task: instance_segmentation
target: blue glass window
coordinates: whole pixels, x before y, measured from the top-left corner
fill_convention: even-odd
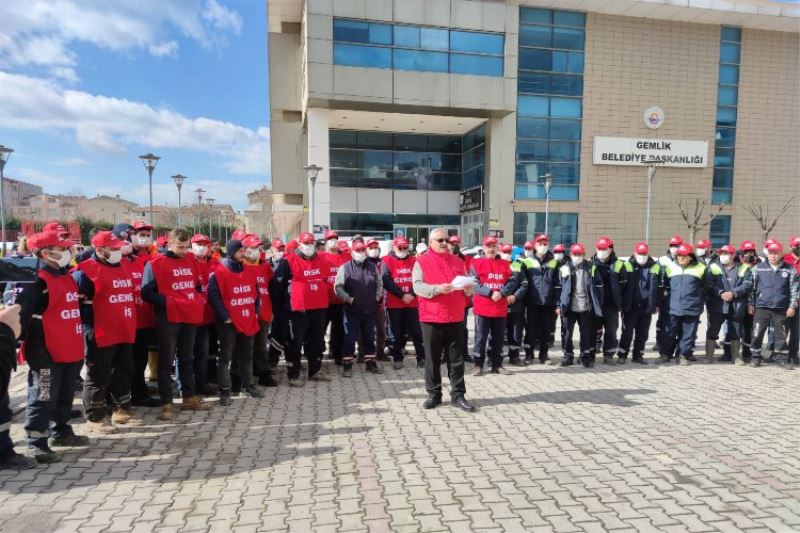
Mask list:
[[[585,27],[585,14],[580,12],[568,11],[553,11],[553,24],[556,26],[560,26]]]
[[[450,54],[450,72],[460,74],[494,76],[502,76],[503,70],[503,57],[454,54]]]
[[[734,27],[723,27],[721,31],[721,41],[741,43],[741,29]]]
[[[714,167],[734,167],[734,150],[729,148],[722,148],[717,146],[715,150],[714,159]]]
[[[711,221],[709,229],[710,233],[709,239],[711,240],[713,248],[716,249],[730,243],[731,215],[718,215]]]
[[[720,86],[718,89],[718,104],[723,105],[736,106],[738,101],[738,88],[734,86]]]
[[[522,115],[537,116],[547,117],[549,113],[549,98],[544,96],[536,96],[520,95],[518,99],[518,113]]]
[[[719,82],[723,84],[734,85],[738,84],[739,76],[739,70],[738,66],[732,65],[720,65],[719,74]]]
[[[549,71],[553,70],[552,57],[553,53],[551,50],[532,48],[521,48],[519,58],[519,68],[531,70]]]
[[[713,186],[716,188],[721,188],[728,189],[733,187],[733,169],[715,168],[713,176]]]
[[[420,28],[409,26],[394,26],[394,44],[399,47],[420,48]]]
[[[421,28],[421,46],[423,49],[438,50],[448,50],[448,30],[429,28]]]
[[[726,63],[733,63],[738,64],[740,59],[740,47],[738,44],[730,43],[722,43],[720,49],[720,61]]]
[[[553,28],[552,47],[555,48],[560,48],[574,50],[584,50],[584,30],[571,28]]]
[[[396,49],[394,52],[394,69],[399,70],[423,71],[434,72],[448,72],[448,54],[441,52]]]
[[[580,120],[552,119],[551,118],[549,135],[551,139],[581,141],[581,124]]]
[[[520,45],[524,46],[543,47],[552,47],[552,37],[553,31],[551,27],[545,26],[521,25],[519,35]]]
[[[372,23],[342,19],[334,19],[333,33],[335,41],[353,42],[388,45],[392,44],[392,26],[387,24]]]
[[[712,197],[711,199],[713,204],[732,204],[732,190],[716,189],[712,189]]]
[[[519,212],[514,214],[513,242],[520,245],[530,239],[533,235],[545,232],[545,223],[547,218],[548,227],[547,232],[553,244],[559,243],[568,246],[578,241],[578,213],[550,213],[548,218],[544,212],[531,212],[527,213]]]
[[[545,24],[551,25],[553,21],[553,12],[549,10],[533,8],[526,8],[520,10],[520,21],[524,23]]]
[[[737,107],[732,107],[718,106],[716,119],[717,125],[736,125],[737,111]]]
[[[450,32],[450,51],[492,54],[503,54],[503,40],[503,35],[452,30]]]
[[[378,47],[359,45],[353,45],[334,43],[334,63],[340,65],[390,69],[392,65],[391,49]]]
[[[735,148],[735,128],[717,128],[715,138],[715,142],[717,147]]]
[[[562,117],[581,118],[581,100],[576,98],[568,98],[552,97],[550,100],[550,115],[554,117]]]
[[[540,138],[544,139],[548,138],[548,118],[533,118],[521,116],[518,116],[517,133],[518,138]]]

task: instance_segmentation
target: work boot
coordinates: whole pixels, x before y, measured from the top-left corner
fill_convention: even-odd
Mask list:
[[[560,365],[562,367],[568,367],[573,365],[574,361],[574,356],[570,355],[565,355],[564,357],[563,355]]]
[[[606,365],[612,365],[616,364],[613,355],[604,355],[603,360],[603,364]]]
[[[254,385],[252,385],[244,389],[246,396],[253,398],[262,398],[264,397],[264,393]]]
[[[377,374],[383,374],[382,366],[379,362],[374,359],[369,359],[371,360],[367,360],[365,370],[370,373]]]
[[[29,455],[33,457],[37,463],[44,464],[50,464],[59,462],[61,460],[61,456],[50,448],[45,440],[44,442],[37,444],[29,444],[28,449]]]
[[[393,369],[396,370],[401,370],[403,367],[403,362],[402,360],[398,360],[393,362]]]
[[[751,359],[751,367],[757,368],[762,366],[762,358],[757,356],[752,356]]]
[[[534,358],[531,356],[526,356],[523,362],[524,366],[529,366],[533,364],[534,364]]]
[[[160,412],[158,416],[157,414],[157,419],[163,421],[171,421],[173,418],[173,411],[172,404],[162,404]]]
[[[511,375],[512,373],[511,371],[501,366],[493,368],[492,367],[491,373],[495,374],[506,375]]]
[[[277,387],[278,383],[273,376],[272,373],[267,371],[261,374],[258,379],[258,384],[267,387]]]
[[[428,398],[427,398],[423,404],[423,409],[432,409],[441,404],[442,400],[441,395],[433,394],[429,394]]]
[[[215,396],[218,392],[218,387],[211,383],[205,383],[198,389],[200,394],[207,396]]]
[[[353,374],[353,363],[351,362],[346,362],[343,364],[342,377],[345,378],[352,378]]]
[[[220,393],[219,402],[220,406],[230,406],[232,403],[232,399],[229,391],[221,391]]]
[[[715,361],[714,357],[716,348],[716,340],[707,339],[705,345],[705,360],[706,364],[713,364]]]
[[[646,360],[644,359],[642,355],[634,355],[632,358],[632,362],[636,364],[642,365],[646,365],[648,364]]]
[[[581,359],[581,363],[582,367],[587,368],[592,368],[595,366],[593,360],[587,357],[582,357]]]
[[[33,468],[37,465],[36,460],[15,452],[12,450],[0,460],[0,471],[5,470],[25,470]]]
[[[303,387],[303,383],[300,377],[296,377],[292,378],[290,377],[288,380],[288,386],[294,388]]]
[[[148,356],[148,365],[147,363],[148,371],[148,381],[155,382],[157,381],[158,369],[158,351],[149,351]]]
[[[669,364],[671,359],[669,355],[666,355],[662,354],[656,359],[655,363],[658,364]]]
[[[625,365],[627,362],[627,356],[623,355],[618,355],[617,362],[617,364],[621,365]]]
[[[87,431],[96,433],[105,434],[110,434],[116,431],[115,425],[114,427],[108,418],[104,418],[99,421],[95,421],[87,420],[85,427]]]
[[[129,408],[122,407],[118,407],[113,410],[111,418],[112,423],[116,425],[138,425],[142,423],[142,420],[135,417],[133,415]]]
[[[309,376],[309,381],[324,382],[329,382],[331,381],[330,377],[320,371],[312,376]]]
[[[524,363],[520,360],[518,355],[513,357],[509,356],[509,364],[513,366],[522,367],[520,366],[525,366]]]
[[[475,366],[472,374],[473,376],[478,377],[483,375],[483,368],[480,366]]]
[[[195,395],[184,399],[181,408],[182,411],[206,411],[210,409],[211,405],[205,402],[201,396]]]
[[[425,365],[424,359],[420,359],[418,360],[417,361],[417,368],[419,369],[423,369]]]
[[[89,445],[90,439],[86,436],[71,433],[58,436],[52,438],[50,443],[52,446],[63,447],[81,447]]]

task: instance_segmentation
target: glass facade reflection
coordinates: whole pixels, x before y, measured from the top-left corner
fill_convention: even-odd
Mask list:
[[[578,213],[554,213],[550,212],[548,232],[551,244],[565,244],[568,248],[571,243],[577,242],[578,230]],[[545,233],[545,212],[522,213],[517,211],[514,215],[514,243],[520,245],[531,238],[536,234]]]
[[[741,47],[741,29],[733,27],[721,27],[721,33],[718,93],[715,140],[714,145],[714,163],[712,197],[712,203],[719,204],[732,204],[735,146],[735,140],[737,117],[739,70]]]

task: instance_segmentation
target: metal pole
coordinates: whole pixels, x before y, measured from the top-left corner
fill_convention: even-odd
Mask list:
[[[149,218],[150,224],[152,227],[154,223],[153,212],[153,197],[152,182],[152,178],[154,167],[149,165],[148,169],[149,181],[149,203],[150,216]]]
[[[315,193],[315,184],[316,180],[312,178],[311,182],[311,186],[309,202],[309,230],[313,235],[314,231],[314,215]]]
[[[653,182],[656,172],[656,167],[653,163],[648,166],[648,192],[646,212],[645,231],[645,242],[649,244],[650,240],[650,225],[651,217],[652,195]]]
[[[181,206],[181,187],[178,187],[178,227],[182,227]]]
[[[6,221],[4,199],[4,175],[3,173],[5,165],[5,158],[0,161],[0,218],[2,219],[1,223],[2,245],[2,252],[0,255],[4,257],[6,256]]]
[[[549,220],[550,198],[550,194],[549,187],[547,191],[546,189],[546,200],[545,221],[545,225],[544,232],[547,236],[549,234],[548,229],[549,231]]]

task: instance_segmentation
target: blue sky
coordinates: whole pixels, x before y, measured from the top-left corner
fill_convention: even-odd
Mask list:
[[[184,187],[184,202],[199,185],[220,203],[230,203],[241,210],[247,203],[245,194],[269,182],[269,118],[266,40],[266,1],[260,0],[62,0],[3,0],[0,4],[0,144],[16,149],[6,168],[6,176],[41,184],[49,194],[80,190],[89,196],[113,193],[145,205],[147,201],[147,175],[137,156],[151,151],[163,158],[154,174],[154,203],[177,205],[177,193],[170,176],[179,173],[189,177]]]

